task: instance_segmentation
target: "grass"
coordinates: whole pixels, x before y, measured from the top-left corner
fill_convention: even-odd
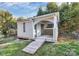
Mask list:
[[[4,43],[0,44],[0,56],[64,56],[62,55],[67,56],[74,56],[72,55],[77,56],[79,55],[79,40],[74,40],[68,39],[59,41],[56,43],[46,43],[39,49],[38,50],[34,55],[29,54],[22,51],[23,48],[28,45],[31,41],[32,40],[20,40],[19,42],[17,41],[13,38],[12,37],[11,41],[7,41],[6,43],[2,42]],[[10,38],[6,39],[5,37],[5,40],[8,40]]]
[[[46,43],[37,51],[36,55],[38,55],[43,56],[41,55],[46,56],[64,56],[62,55],[67,56],[74,56],[72,55],[76,56],[74,55],[79,55],[79,41],[75,41],[71,40],[73,41],[62,43],[55,43],[57,44],[50,43]]]
[[[5,36],[0,33],[0,44],[6,43],[11,41],[15,40],[15,37],[3,37]]]
[[[6,37],[8,38],[3,37],[1,38],[0,39],[0,44],[1,44],[13,41],[14,40],[16,39],[13,37]]]
[[[31,42],[32,41],[24,41],[26,40],[17,42],[16,41],[10,42],[13,44],[6,45],[6,46],[1,48],[0,51],[0,55],[5,56],[6,55],[7,56],[11,56],[24,55],[28,55],[26,53],[21,50],[27,45],[27,44]]]

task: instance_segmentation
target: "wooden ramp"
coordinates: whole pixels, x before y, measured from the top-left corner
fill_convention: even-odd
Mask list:
[[[45,41],[45,39],[43,38],[36,38],[35,41],[32,42],[27,46],[23,49],[23,51],[29,53],[30,54],[34,54],[38,49],[39,48],[42,46]]]

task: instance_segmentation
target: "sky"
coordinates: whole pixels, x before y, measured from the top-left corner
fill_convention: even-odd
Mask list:
[[[45,10],[48,3],[49,2],[0,2],[0,9],[7,10],[14,16],[19,17],[23,16],[26,17],[32,17],[37,15],[38,8],[41,6],[42,6],[42,9]]]
[[[12,16],[21,17],[22,16],[27,17],[31,17],[36,15],[39,7],[42,6],[44,11],[45,8],[46,10],[46,5],[49,3],[46,2],[0,2],[0,9],[7,10],[12,14],[14,15]]]

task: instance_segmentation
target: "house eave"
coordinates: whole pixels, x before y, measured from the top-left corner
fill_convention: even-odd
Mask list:
[[[47,17],[59,16],[59,12],[56,12],[52,13],[39,16],[30,17],[30,18],[18,19],[17,17],[17,22],[21,22],[28,21],[35,21],[33,20],[43,18]],[[58,17],[58,18],[59,18],[60,17]],[[59,22],[59,19],[58,20]]]

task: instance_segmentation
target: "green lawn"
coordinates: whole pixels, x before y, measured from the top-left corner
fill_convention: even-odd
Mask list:
[[[70,55],[79,55],[79,40],[72,40],[68,39],[70,40],[67,39],[66,41],[62,40],[63,41],[58,41],[58,42],[54,44],[55,43],[46,43],[39,49],[38,50],[34,55],[35,57],[35,55],[38,56],[60,56],[67,55],[65,56]],[[4,43],[2,43],[0,45],[0,55],[3,56],[28,56],[32,54],[29,54],[22,51],[23,48],[28,45],[31,41],[32,40],[20,40],[19,42],[17,41],[12,37],[12,40],[10,37],[11,40],[10,41],[6,41],[5,43],[5,40],[10,40],[8,39],[10,38],[4,38],[6,39],[1,41]],[[1,40],[1,39],[0,38],[0,40]]]
[[[16,40],[15,39],[14,37],[4,38],[5,37],[1,38],[0,39],[0,44],[5,43],[12,41]]]

